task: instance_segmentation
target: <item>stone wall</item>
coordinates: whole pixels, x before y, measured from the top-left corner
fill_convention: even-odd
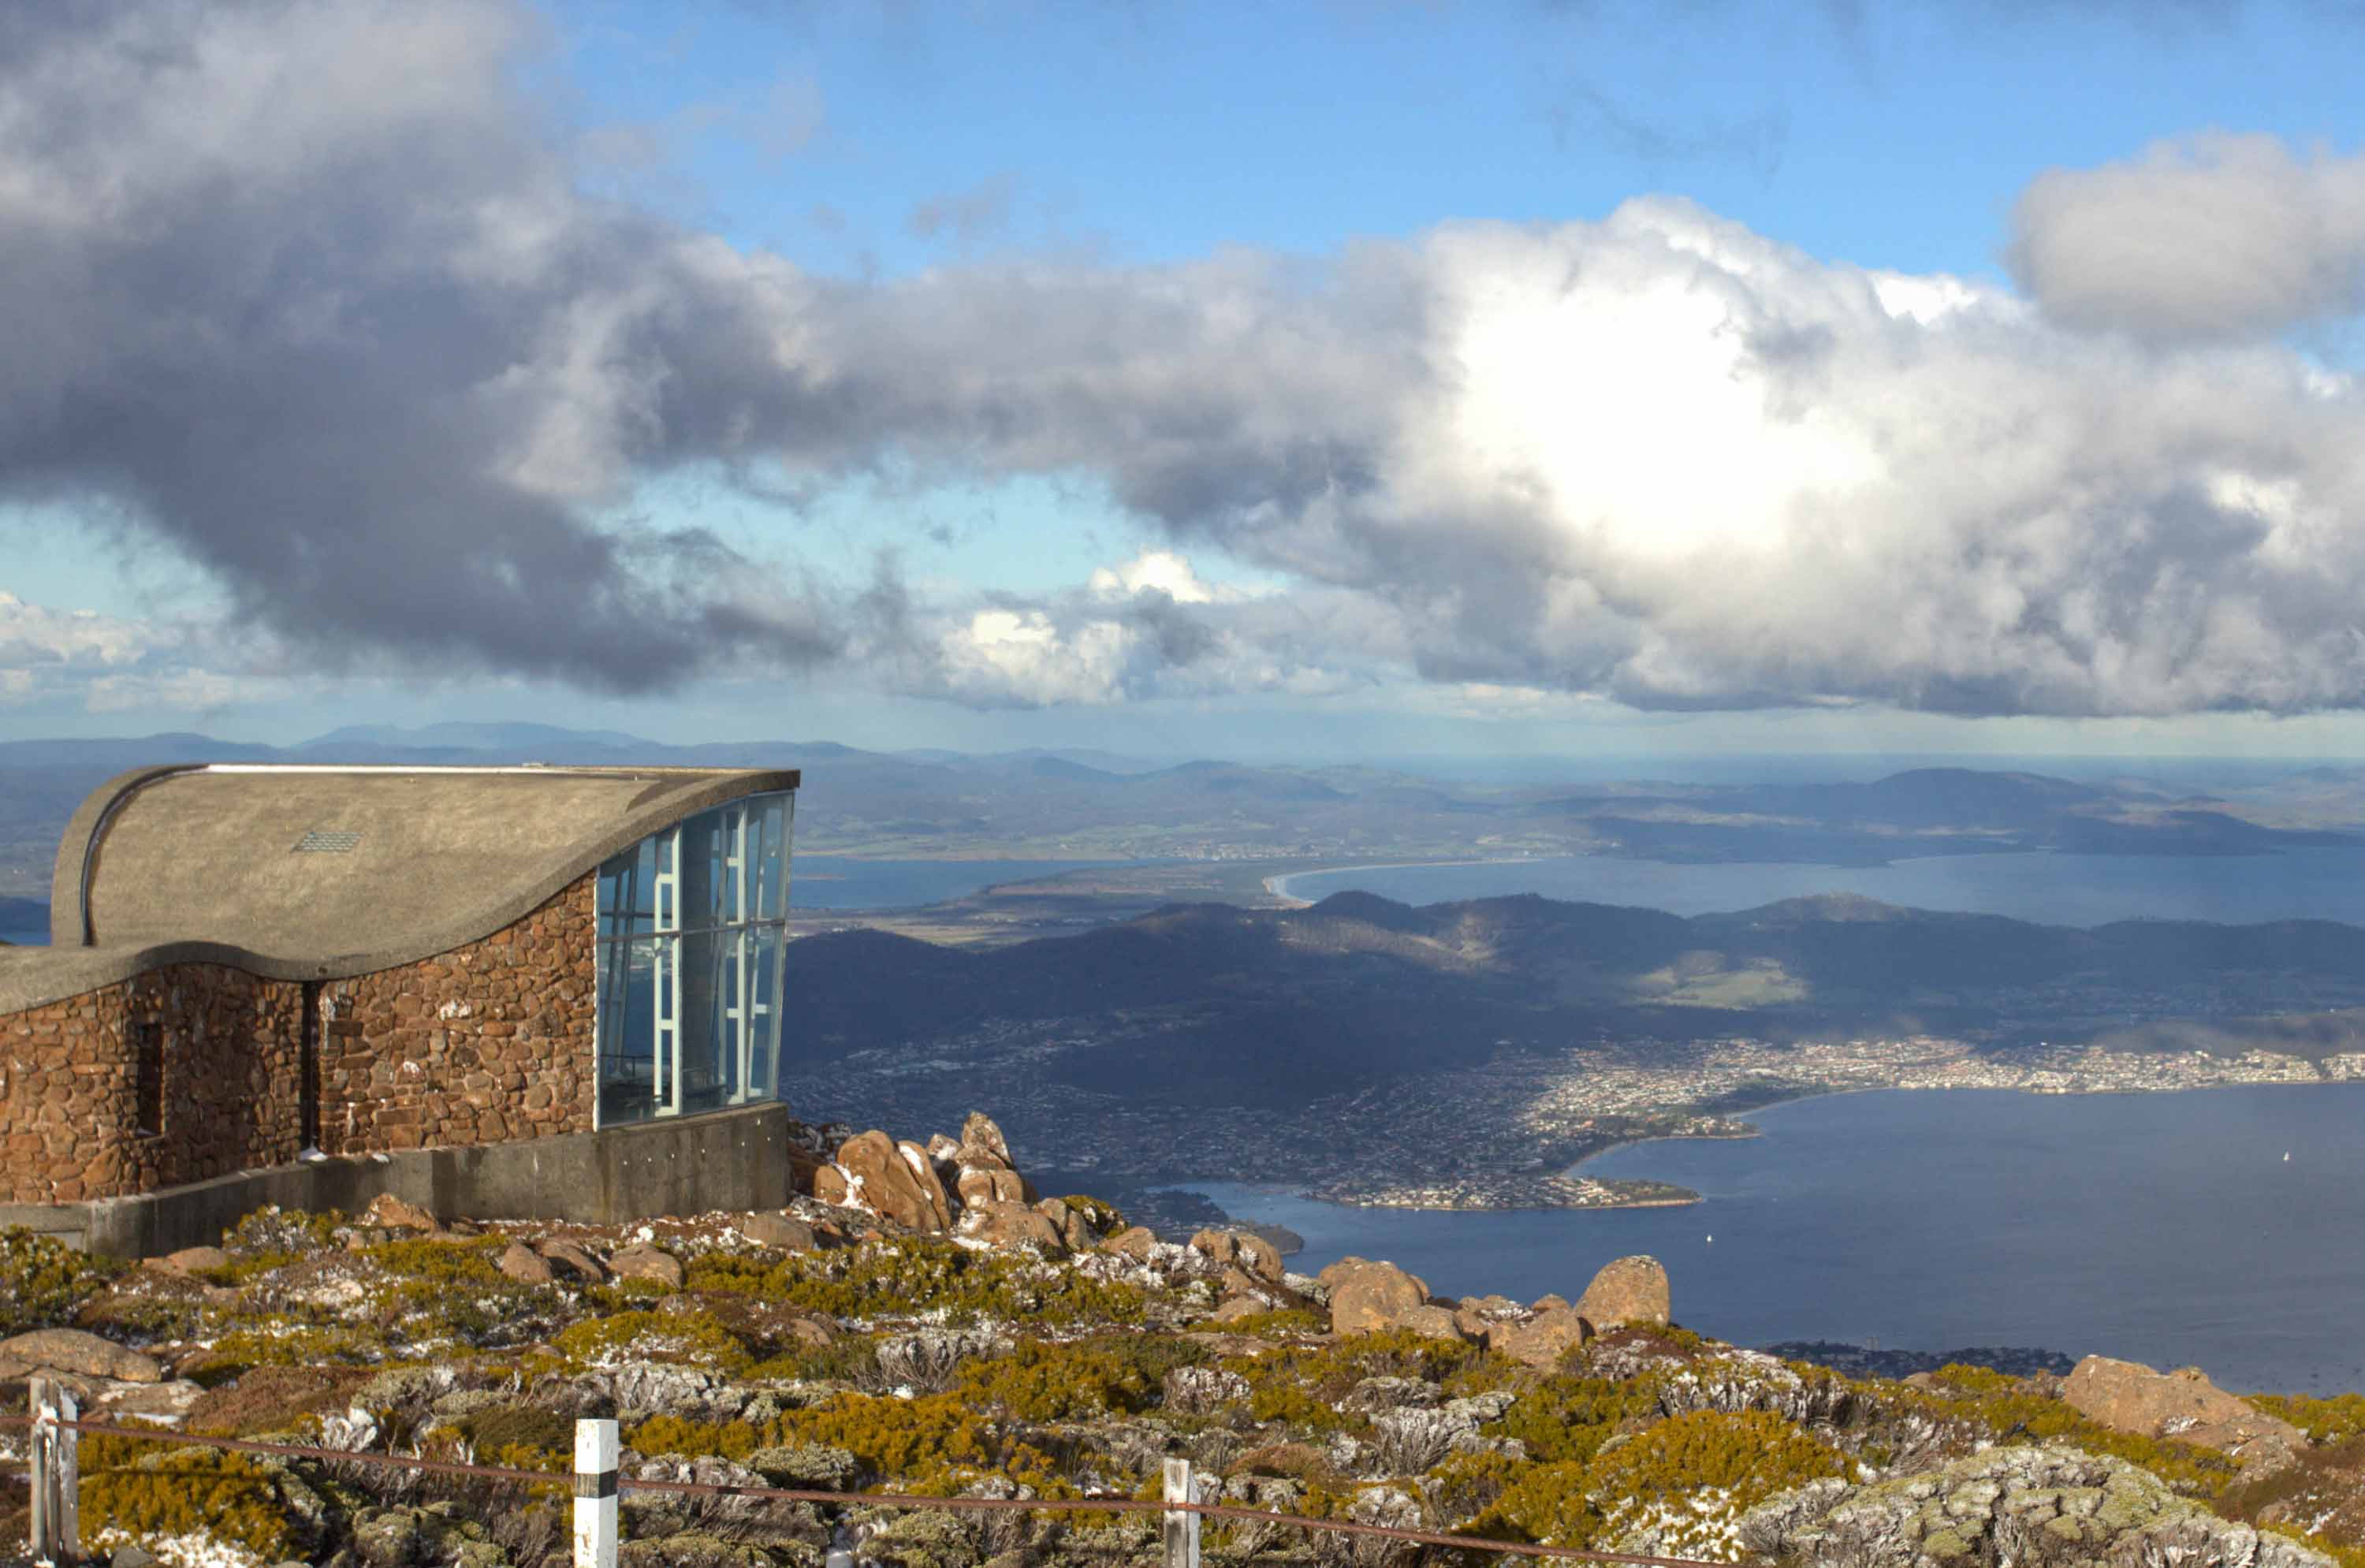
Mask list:
[[[596,1091],[594,1027],[596,893],[594,878],[588,875],[504,931],[432,959],[321,986],[320,1148],[337,1154],[490,1143],[591,1130]]]
[[[127,1195],[293,1161],[302,1149],[304,983],[265,980],[219,965],[174,965],[84,994],[0,1017],[0,1203],[53,1204]],[[318,1143],[329,1155],[476,1145],[590,1130],[595,1095],[595,881],[588,875],[510,927],[434,958],[348,980],[317,982]],[[135,1065],[141,1024],[153,1026],[162,1063],[162,1127],[140,1129]]]
[[[300,987],[213,965],[175,966],[0,1019],[0,1196],[10,1202],[65,1202],[119,1195],[207,1179],[249,1167],[286,1162],[298,1154]],[[135,1058],[141,1025],[155,1030],[161,1126],[140,1128]]]

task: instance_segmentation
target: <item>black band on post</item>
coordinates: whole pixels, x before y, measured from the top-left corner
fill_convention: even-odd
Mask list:
[[[618,1473],[615,1470],[589,1475],[578,1473],[573,1477],[574,1486],[573,1495],[579,1499],[599,1499],[617,1496],[618,1491]]]

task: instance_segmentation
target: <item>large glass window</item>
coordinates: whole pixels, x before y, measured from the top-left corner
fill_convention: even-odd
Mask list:
[[[793,794],[751,796],[691,818],[644,840],[604,863],[597,879],[599,1126],[723,1108],[776,1094]]]

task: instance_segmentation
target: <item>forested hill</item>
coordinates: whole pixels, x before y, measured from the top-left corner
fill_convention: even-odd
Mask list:
[[[2079,930],[1985,915],[1914,911],[1843,896],[1787,901],[1751,911],[1698,917],[1524,896],[1412,908],[1365,893],[1344,893],[1295,912],[1184,904],[1087,933],[988,951],[949,949],[867,930],[814,936],[791,945],[790,969],[803,1051],[819,1058],[931,1041],[998,1020],[1090,1019],[1167,1010],[1197,1045],[1200,1064],[1234,1059],[1243,1071],[1297,1079],[1326,1064],[1351,1077],[1471,1060],[1503,1042],[1552,1046],[1643,1036],[1669,1038],[1883,1027],[1986,1030],[2021,1021],[2230,1016],[2348,1007],[2365,1001],[2365,928],[2299,920],[2246,926],[2143,920]]]

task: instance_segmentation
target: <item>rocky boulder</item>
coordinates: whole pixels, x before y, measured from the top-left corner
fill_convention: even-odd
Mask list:
[[[1454,1307],[1456,1318],[1466,1338],[1484,1342],[1495,1328],[1524,1322],[1531,1314],[1527,1309],[1499,1294],[1463,1298]]]
[[[1192,1238],[1188,1247],[1220,1264],[1233,1265],[1269,1283],[1278,1285],[1283,1280],[1285,1270],[1281,1253],[1271,1243],[1250,1233],[1226,1229],[1203,1229]]]
[[[834,1187],[840,1195],[834,1196],[824,1190],[829,1170],[816,1174],[814,1193],[821,1200],[861,1208],[906,1229],[924,1232],[944,1232],[951,1224],[950,1204],[925,1150],[916,1144],[897,1142],[884,1132],[873,1129],[846,1140],[837,1152]]]
[[[969,1205],[993,1203],[1025,1204],[1027,1185],[1017,1173],[1003,1167],[970,1164],[957,1167],[956,1189],[962,1204]]]
[[[972,1112],[964,1121],[959,1141],[961,1146],[983,1150],[997,1158],[1005,1169],[1015,1169],[1005,1137],[997,1123],[981,1112]]]
[[[551,1262],[521,1241],[512,1240],[504,1249],[497,1263],[499,1272],[511,1280],[528,1283],[548,1283],[555,1280],[555,1270]]]
[[[652,1245],[639,1244],[621,1249],[611,1256],[608,1265],[611,1273],[619,1280],[651,1280],[670,1288],[680,1288],[686,1275],[680,1260],[669,1252]]]
[[[2247,1460],[2281,1462],[2306,1445],[2305,1437],[2296,1427],[2253,1408],[2247,1401],[2216,1387],[2197,1367],[2162,1373],[2145,1365],[2090,1355],[2079,1363],[2063,1384],[2062,1398],[2091,1420],[2115,1430],[2147,1437],[2172,1439],[2214,1448]]]
[[[564,1271],[584,1282],[594,1283],[603,1282],[608,1277],[606,1265],[581,1245],[563,1239],[547,1239],[534,1244],[537,1253]]]
[[[1059,1234],[1063,1247],[1070,1250],[1088,1250],[1098,1239],[1082,1215],[1059,1198],[1045,1198],[1032,1205],[1037,1213],[1041,1214]]]
[[[1253,1300],[1269,1310],[1306,1305],[1304,1300],[1283,1286],[1248,1271],[1236,1264],[1226,1264],[1215,1282],[1220,1294],[1227,1300],[1236,1299]]]
[[[357,1217],[356,1224],[370,1227],[432,1233],[440,1231],[444,1227],[431,1211],[387,1193],[380,1193]]]
[[[1323,1270],[1317,1278],[1328,1289],[1332,1333],[1343,1336],[1403,1328],[1439,1338],[1459,1338],[1461,1333],[1452,1310],[1429,1305],[1428,1289],[1421,1280],[1390,1262],[1345,1258]]]
[[[814,1250],[818,1243],[813,1227],[806,1221],[786,1214],[766,1211],[748,1215],[739,1221],[736,1227],[740,1235],[753,1244],[782,1251],[803,1252]]]
[[[955,1235],[999,1248],[1029,1246],[1048,1256],[1063,1256],[1070,1249],[1061,1229],[1038,1210],[1015,1202],[984,1202],[965,1209],[955,1230]]]
[[[1597,1333],[1629,1323],[1664,1328],[1671,1323],[1669,1282],[1665,1270],[1654,1258],[1640,1255],[1617,1259],[1597,1271],[1575,1308]]]
[[[2123,1461],[2063,1448],[2016,1446],[1995,1448],[1926,1472],[1854,1489],[1838,1480],[1822,1481],[1771,1499],[1737,1521],[1738,1542],[1752,1560],[1866,1564],[1933,1564],[1943,1568],[2002,1562],[2031,1568],[2329,1568],[2331,1560],[2293,1541],[2223,1519],[2196,1503],[2177,1496],[2159,1479]],[[1638,1535],[1606,1542],[1614,1551],[1652,1551]]]
[[[1101,1243],[1101,1249],[1146,1261],[1159,1244],[1155,1233],[1146,1226],[1132,1226],[1112,1235]]]
[[[953,1217],[953,1199],[947,1192],[925,1148],[911,1140],[900,1140],[896,1147],[914,1184],[918,1187],[938,1230],[948,1228]]]
[[[1275,1310],[1271,1304],[1256,1295],[1244,1294],[1231,1296],[1220,1303],[1209,1316],[1208,1322],[1219,1324],[1232,1324],[1248,1318],[1258,1317]]]
[[[230,1254],[220,1248],[201,1246],[183,1249],[167,1255],[145,1259],[141,1266],[149,1270],[177,1277],[183,1277],[228,1267],[231,1261]]]
[[[155,1359],[84,1331],[64,1328],[35,1330],[0,1341],[0,1380],[12,1380],[38,1373],[55,1373],[141,1383],[157,1383],[164,1378],[163,1365]]]
[[[1523,1322],[1490,1322],[1485,1325],[1484,1341],[1488,1348],[1534,1368],[1548,1370],[1556,1366],[1566,1352],[1593,1336],[1593,1327],[1584,1315],[1573,1307],[1560,1306],[1538,1313]]]

